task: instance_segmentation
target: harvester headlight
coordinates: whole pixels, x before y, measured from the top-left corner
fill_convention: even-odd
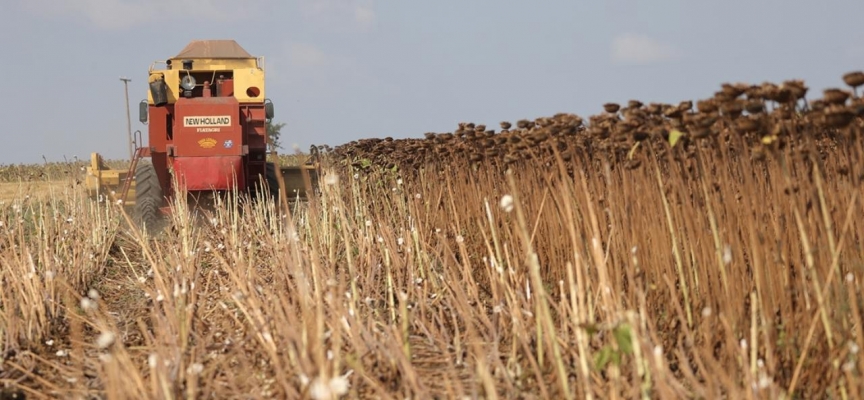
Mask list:
[[[189,91],[193,90],[196,86],[196,82],[195,78],[190,75],[187,75],[182,78],[181,82],[181,86],[184,90]]]

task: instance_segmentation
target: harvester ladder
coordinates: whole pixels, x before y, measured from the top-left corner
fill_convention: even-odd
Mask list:
[[[131,183],[134,179],[135,172],[139,161],[141,159],[145,149],[144,147],[140,145],[141,141],[141,132],[136,130],[135,145],[135,150],[121,191],[120,198],[121,202],[125,204],[126,198],[131,187]]]

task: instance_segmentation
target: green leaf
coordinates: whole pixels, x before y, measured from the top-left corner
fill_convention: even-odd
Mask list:
[[[599,353],[595,355],[594,362],[596,370],[603,370],[606,366],[612,359],[614,355],[613,349],[609,346],[604,346]]]
[[[668,139],[670,146],[674,147],[680,139],[684,134],[680,131],[676,129],[673,129],[673,130],[669,132],[669,135]]]
[[[627,324],[622,324],[615,328],[613,333],[619,348],[624,354],[633,354],[633,345],[631,327]]]
[[[615,366],[620,367],[621,363],[621,352],[617,351],[614,351],[612,354],[612,359],[611,361]]]
[[[579,326],[583,329],[584,329],[589,336],[592,336],[599,332],[599,329],[597,325],[592,323],[583,323]]]

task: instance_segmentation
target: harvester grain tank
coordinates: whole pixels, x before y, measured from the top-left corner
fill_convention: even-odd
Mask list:
[[[107,169],[98,153],[93,152],[86,182],[92,196],[106,195],[112,200],[120,200],[135,207],[136,213],[143,222],[152,221],[167,210],[171,200],[180,190],[190,194],[238,191],[256,193],[263,189],[261,182],[266,181],[272,197],[277,197],[281,186],[287,196],[304,198],[317,186],[318,166],[315,157],[302,165],[279,167],[273,150],[268,161],[268,145],[267,124],[274,116],[273,103],[266,98],[265,75],[261,58],[252,56],[233,40],[202,40],[191,42],[177,55],[167,60],[156,62],[149,67],[148,97],[139,104],[140,121],[148,125],[146,146],[136,134],[136,149],[128,171]],[[149,158],[151,163],[138,163],[142,158]]]

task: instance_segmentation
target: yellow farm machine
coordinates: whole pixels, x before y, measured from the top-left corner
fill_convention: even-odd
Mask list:
[[[240,191],[255,196],[263,194],[274,198],[307,199],[317,187],[320,165],[314,147],[307,160],[296,165],[282,166],[270,142],[267,130],[274,113],[273,103],[265,96],[265,72],[262,65],[263,59],[249,54],[233,40],[204,40],[190,42],[179,54],[164,61],[158,61],[150,66],[147,98],[139,103],[139,121],[147,125],[146,144],[139,131],[134,139],[134,153],[128,168],[110,169],[99,153],[92,153],[85,184],[92,198],[100,197],[132,207],[142,222],[149,222],[168,212],[173,197],[178,193],[199,194]]]

